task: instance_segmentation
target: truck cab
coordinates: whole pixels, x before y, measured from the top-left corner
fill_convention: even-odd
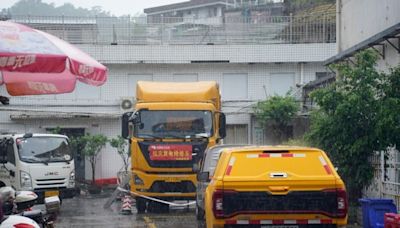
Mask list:
[[[219,89],[217,82],[170,83],[164,82],[137,82],[137,100],[134,113],[125,113],[122,122],[122,135],[130,140],[131,149],[132,169],[131,191],[141,195],[169,201],[178,200],[194,200],[196,196],[196,173],[192,170],[193,164],[199,163],[205,151],[209,147],[218,143],[225,135],[225,117],[221,110]],[[168,210],[168,205],[158,203],[153,201],[149,201],[141,197],[136,197],[136,206],[139,213],[147,210]]]
[[[75,197],[79,192],[75,185],[75,176],[73,154],[67,137],[63,135],[53,134],[36,134],[29,133],[25,134],[10,134],[0,135],[0,186],[10,186],[18,190],[23,190],[34,191],[38,196],[38,203],[43,202],[43,198],[58,195],[61,199]]]

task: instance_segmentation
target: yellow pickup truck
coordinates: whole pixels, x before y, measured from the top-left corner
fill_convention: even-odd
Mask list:
[[[345,186],[326,154],[319,149],[311,148],[276,146],[257,146],[253,147],[240,147],[223,150],[210,183],[205,192],[205,210],[207,227],[269,227],[289,228],[312,227],[332,227],[345,226],[347,222],[348,201]],[[199,173],[197,178],[208,177],[207,173]]]

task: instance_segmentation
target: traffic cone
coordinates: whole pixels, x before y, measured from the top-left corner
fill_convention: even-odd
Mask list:
[[[122,208],[120,213],[124,215],[128,215],[132,214],[132,200],[130,196],[129,195],[125,195],[122,202]]]

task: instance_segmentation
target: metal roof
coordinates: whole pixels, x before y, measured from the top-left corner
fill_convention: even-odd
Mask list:
[[[398,36],[400,33],[400,23],[398,23],[394,25],[381,32],[380,32],[373,36],[357,44],[352,47],[347,49],[328,59],[324,62],[324,65],[328,65],[342,60],[352,56],[357,52],[378,45],[382,45],[381,42],[386,41],[394,48],[400,53],[400,47],[393,44],[390,40],[392,38],[396,38],[400,39],[400,36]]]
[[[331,75],[329,76],[323,77],[315,80],[308,83],[304,86],[304,89],[315,88],[323,84],[330,84],[330,83],[335,81],[336,77],[335,75]]]

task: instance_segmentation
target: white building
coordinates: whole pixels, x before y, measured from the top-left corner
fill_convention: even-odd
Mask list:
[[[142,44],[131,43],[128,38],[115,42],[114,35],[100,41],[96,38],[91,42],[79,40],[69,40],[104,64],[110,69],[107,83],[99,88],[77,83],[77,89],[71,94],[22,97],[12,97],[9,106],[1,106],[0,119],[0,131],[15,132],[45,132],[56,127],[60,127],[70,134],[101,133],[109,137],[114,137],[120,134],[120,115],[126,111],[119,106],[124,99],[134,101],[135,85],[138,80],[159,81],[193,81],[214,80],[218,82],[221,88],[223,103],[223,110],[227,115],[228,133],[225,143],[264,143],[263,129],[257,125],[252,117],[252,105],[268,96],[276,94],[282,95],[292,89],[294,94],[306,83],[315,79],[317,74],[328,70],[323,66],[323,61],[336,53],[336,43],[317,42],[313,37],[313,42],[294,43],[269,34],[270,26],[266,25],[259,27],[244,27],[251,29],[258,28],[267,34],[264,38],[266,42],[252,41],[250,36],[230,37],[226,31],[210,35],[217,40],[224,38],[225,42],[207,45],[196,41],[179,43],[179,37],[163,42],[154,42],[153,30],[154,24],[140,24],[141,33],[126,35],[133,30],[127,30],[124,34],[120,34],[122,30],[117,30],[117,37],[130,37],[134,40],[140,37]],[[116,172],[122,167],[122,162],[113,148],[107,146],[101,154],[101,159],[97,164],[97,178],[107,180],[116,176]],[[90,178],[89,165],[78,161],[78,176]],[[104,28],[99,25],[95,29],[99,37],[108,37],[101,34]],[[0,87],[0,94],[7,95],[4,87]],[[136,24],[131,21],[126,27],[133,28]],[[110,26],[108,31],[113,31],[116,26]],[[90,29],[84,28],[87,32],[93,34]],[[279,24],[283,31],[286,26]],[[46,25],[40,27],[45,30]],[[262,38],[259,32],[258,38]]]
[[[390,68],[400,64],[400,1],[396,0],[387,0],[383,1],[369,0],[337,0],[337,36],[338,54],[328,59],[324,64],[328,64],[344,60],[352,59],[355,53],[364,49],[371,48],[375,49],[380,55],[377,66],[379,70],[386,71]],[[400,154],[395,150],[389,150],[389,159],[385,162],[382,154],[378,152],[371,160],[376,169],[373,183],[365,191],[366,197],[377,197],[394,198],[399,209],[400,205]]]

